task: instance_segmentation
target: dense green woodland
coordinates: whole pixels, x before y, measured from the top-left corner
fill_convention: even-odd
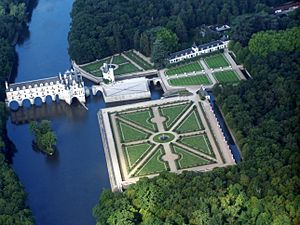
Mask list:
[[[138,1],[89,1],[76,0],[72,13],[72,27],[69,37],[71,57],[79,62],[84,62],[130,48],[134,47],[153,57],[156,44],[177,37],[177,46],[166,46],[171,50],[189,46],[193,41],[202,42],[213,39],[213,36],[203,37],[198,35],[203,24],[228,23],[233,27],[230,33],[232,40],[230,47],[236,55],[236,60],[245,65],[254,79],[242,82],[237,86],[219,86],[214,88],[214,94],[229,126],[234,134],[243,156],[243,161],[238,165],[218,169],[205,173],[197,173],[187,172],[180,175],[165,173],[153,179],[142,179],[123,193],[113,193],[109,190],[103,191],[98,205],[93,209],[98,224],[120,225],[141,224],[145,225],[220,224],[295,225],[300,223],[300,154],[299,150],[300,120],[299,93],[300,56],[299,33],[300,20],[299,11],[294,12],[288,17],[278,17],[268,13],[271,6],[279,4],[284,1],[241,1],[237,0],[221,1]]]
[[[25,0],[0,0],[0,135],[1,133],[0,140],[0,225],[33,225],[34,223],[31,212],[25,205],[26,195],[18,178],[10,166],[5,159],[3,152],[7,151],[9,147],[8,145],[9,141],[6,135],[6,127],[7,113],[4,101],[5,92],[4,83],[12,73],[14,65],[16,64],[16,55],[14,47],[15,44],[22,40],[27,32],[27,24],[33,6],[35,1]]]
[[[271,6],[278,5],[290,0],[183,0],[126,0],[122,1],[118,0],[75,0],[71,14],[72,20],[71,29],[69,35],[69,52],[72,59],[79,63],[84,63],[132,48],[142,51],[146,55],[150,56],[153,50],[160,49],[159,56],[164,56],[171,52],[184,48],[189,47],[195,42],[198,44],[204,43],[213,39],[218,39],[219,35],[213,32],[209,32],[204,25],[225,24],[229,24],[233,26],[232,33],[232,38],[239,41],[245,46],[253,33],[261,30],[272,29],[285,29],[287,25],[292,25],[289,18],[280,18],[271,14]],[[178,42],[167,48],[163,48],[160,44],[162,41],[160,37],[157,37],[157,31],[163,28],[167,29],[171,32],[178,38]]]

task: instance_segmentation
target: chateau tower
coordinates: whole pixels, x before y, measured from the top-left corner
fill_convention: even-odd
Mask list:
[[[102,72],[103,75],[103,79],[108,81],[111,82],[115,82],[114,73],[114,69],[111,67],[106,63],[105,62],[101,68],[100,68]]]

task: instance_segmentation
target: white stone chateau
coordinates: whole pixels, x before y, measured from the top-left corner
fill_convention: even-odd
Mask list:
[[[62,75],[42,79],[24,82],[9,84],[6,81],[6,102],[9,107],[10,103],[14,101],[18,103],[19,106],[22,106],[24,100],[29,100],[33,106],[35,99],[40,98],[43,103],[47,102],[45,97],[50,96],[53,102],[57,99],[65,101],[66,103],[70,105],[75,97],[80,103],[85,103],[85,94],[84,83],[81,76],[73,71],[68,71]]]

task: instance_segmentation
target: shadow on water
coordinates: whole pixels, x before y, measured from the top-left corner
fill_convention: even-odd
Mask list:
[[[26,124],[32,121],[37,120],[39,121],[45,119],[51,120],[59,117],[61,118],[66,117],[72,121],[84,121],[87,115],[86,110],[78,101],[74,101],[71,106],[62,101],[58,103],[54,102],[49,104],[50,103],[44,103],[38,106],[21,107],[18,109],[10,112],[11,120],[12,124]]]

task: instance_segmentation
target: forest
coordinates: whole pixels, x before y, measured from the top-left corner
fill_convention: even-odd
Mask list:
[[[219,35],[214,32],[209,32],[205,25],[226,24],[233,26],[232,38],[239,41],[245,46],[253,33],[263,29],[282,29],[286,28],[287,24],[291,24],[288,17],[282,18],[276,16],[271,13],[271,6],[277,5],[289,1],[287,0],[202,0],[166,0],[162,1],[158,0],[128,0],[124,1],[116,0],[76,0],[73,5],[71,15],[72,19],[71,28],[69,34],[69,53],[71,58],[80,64],[102,58],[109,55],[133,48],[139,50],[149,57],[153,50],[160,48],[155,48],[154,43],[159,43],[159,38],[156,33],[161,29],[166,29],[178,38],[178,42],[171,48],[164,49],[167,53],[189,47],[195,42],[201,44],[219,38]]]
[[[243,161],[239,165],[216,169],[210,172],[202,173],[185,172],[180,175],[165,173],[152,179],[144,178],[121,193],[113,193],[109,190],[103,191],[99,201],[93,211],[97,221],[97,225],[133,225],[137,224],[150,225],[176,225],[189,224],[193,225],[216,224],[249,224],[293,225],[300,224],[300,160],[299,143],[300,127],[299,114],[300,110],[299,103],[300,46],[299,41],[299,10],[287,17],[277,17],[260,11],[260,9],[268,10],[268,6],[272,6],[276,2],[266,1],[228,1],[212,15],[219,15],[211,19],[208,15],[191,26],[186,26],[186,40],[179,37],[175,30],[168,29],[177,34],[179,47],[196,40],[192,30],[202,24],[228,22],[232,27],[230,49],[235,53],[237,61],[245,66],[253,78],[243,82],[236,86],[218,86],[214,88],[213,92],[226,120],[234,135],[243,157]],[[156,1],[150,1],[154,4],[146,4],[145,8],[157,11],[158,16],[149,22],[157,25],[166,27],[168,20],[164,23],[164,16],[160,17],[160,10],[171,18],[174,2],[163,1],[155,5]],[[104,12],[98,12],[93,22],[97,23],[97,18],[106,19],[106,24],[113,24],[115,20],[108,6]],[[225,21],[220,20],[220,14],[226,4],[232,6],[233,2],[239,6],[237,14],[231,14],[231,8]],[[138,16],[130,16],[126,26],[132,23],[142,24],[142,19],[138,15],[145,7],[131,12]],[[112,52],[117,50],[100,47],[93,57]],[[142,33],[148,29],[148,25],[144,24],[136,30]],[[87,16],[85,7],[81,5],[81,14],[76,18]],[[199,1],[180,1],[178,5],[192,4]],[[74,20],[74,13],[78,8],[81,1],[77,0],[72,15]],[[84,41],[84,34],[80,44],[87,48],[90,44]],[[128,43],[128,48],[134,47],[134,36]],[[201,9],[204,9],[205,3],[210,1],[202,1]],[[247,7],[241,7],[241,3],[248,3]],[[79,60],[88,60],[76,55]],[[104,4],[111,5],[105,1],[98,1]],[[179,12],[186,9],[181,5]],[[125,39],[127,33],[122,33]],[[197,10],[196,6],[190,10]],[[122,12],[127,11],[122,7]],[[125,18],[127,13],[122,13]],[[111,32],[110,37],[114,37]]]
[[[7,111],[4,101],[5,95],[4,82],[9,79],[13,73],[13,69],[17,62],[17,60],[14,45],[21,41],[28,32],[27,22],[29,21],[32,9],[36,2],[33,0],[1,0],[0,3],[0,78],[0,155],[0,225],[33,225],[34,222],[31,211],[26,205],[26,194],[21,183],[11,167],[8,163],[5,156],[8,151],[11,151],[11,144],[6,134],[6,129]]]

